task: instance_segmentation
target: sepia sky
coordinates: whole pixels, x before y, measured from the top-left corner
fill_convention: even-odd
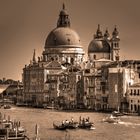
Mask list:
[[[96,31],[98,23],[101,25],[101,30],[104,32],[107,27],[111,35],[114,25],[117,25],[118,30],[119,30],[121,54],[121,59],[140,59],[140,1],[138,0],[0,0],[0,79],[4,78],[2,77],[11,78],[17,80],[22,80],[22,70],[25,64],[29,64],[31,58],[32,60],[33,49],[36,49],[37,56],[41,56],[42,51],[43,51],[46,38],[49,32],[56,27],[56,23],[58,18],[59,12],[62,7],[62,3],[65,2],[66,8],[71,20],[71,26],[79,35],[81,39],[85,52],[87,52],[88,46],[93,37],[93,35]]]

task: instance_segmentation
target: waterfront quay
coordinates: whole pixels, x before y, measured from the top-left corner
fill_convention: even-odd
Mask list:
[[[20,120],[21,124],[26,130],[27,136],[31,139],[35,137],[35,125],[37,124],[39,128],[39,134],[40,140],[63,140],[67,139],[74,140],[139,140],[140,134],[139,132],[140,128],[140,117],[138,116],[121,116],[120,119],[121,120],[118,124],[108,123],[102,122],[103,118],[104,118],[110,115],[111,114],[92,112],[64,112],[55,110],[47,109],[38,109],[34,108],[16,107],[16,106],[9,109],[5,109],[1,108],[0,111],[3,115],[5,114],[6,116],[10,115],[11,119],[16,120]],[[96,130],[90,130],[80,129],[68,130],[64,131],[56,130],[53,127],[53,122],[65,120],[69,120],[73,117],[74,120],[78,121],[80,116],[85,118],[89,117],[90,121],[94,122]]]

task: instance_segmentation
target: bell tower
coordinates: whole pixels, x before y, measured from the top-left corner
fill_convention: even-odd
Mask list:
[[[120,38],[119,37],[119,33],[116,26],[115,27],[112,33],[111,44],[111,60],[115,61],[119,61],[120,59],[120,49],[119,44]]]

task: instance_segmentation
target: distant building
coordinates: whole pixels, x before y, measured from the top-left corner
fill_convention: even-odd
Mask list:
[[[7,89],[9,85],[4,84],[0,84],[0,100],[4,99],[3,98],[3,92]]]
[[[17,94],[19,90],[23,89],[23,84],[19,81],[17,81],[10,79],[3,78],[3,80],[0,80],[1,81],[0,86],[0,100],[1,102],[5,100],[6,102],[15,103],[17,102]]]

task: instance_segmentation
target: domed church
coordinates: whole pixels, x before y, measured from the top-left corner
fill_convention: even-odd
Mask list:
[[[63,3],[63,7],[61,11],[60,10],[59,18],[57,22],[57,27],[50,32],[46,40],[45,45],[45,49],[43,52],[43,57],[44,61],[51,61],[52,59],[57,60],[62,64],[66,62],[71,63],[75,62],[76,63],[80,63],[83,61],[83,57],[84,53],[83,48],[81,44],[81,41],[79,35],[70,27],[71,25],[70,19],[68,14],[65,8],[65,6]]]
[[[119,50],[120,50],[119,46],[119,42],[120,40],[118,35],[119,33],[116,27],[116,25],[113,32],[112,33],[112,38],[110,38],[110,35],[107,29],[106,30],[103,36],[102,32],[100,28],[100,26],[99,24],[95,35],[94,36],[93,40],[90,43],[88,47],[88,56],[90,61],[95,63],[96,66],[95,67],[101,66],[103,64],[107,62],[114,61],[119,61],[120,57]]]
[[[57,23],[57,27],[52,30],[48,35],[46,39],[45,44],[44,50],[41,57],[38,57],[38,60],[36,60],[36,54],[34,49],[34,51],[32,60],[31,60],[29,65],[25,65],[23,69],[24,99],[24,103],[25,101],[28,105],[35,106],[42,106],[45,104],[49,104],[59,102],[60,102],[62,105],[65,97],[65,102],[69,102],[70,106],[74,106],[76,98],[76,89],[77,91],[76,84],[75,84],[80,77],[80,69],[81,71],[80,63],[83,62],[84,53],[80,38],[78,34],[72,29],[71,28],[71,24],[69,16],[67,12],[64,3],[60,12],[59,17]],[[67,73],[70,72],[71,74]],[[57,99],[60,98],[60,100]]]

